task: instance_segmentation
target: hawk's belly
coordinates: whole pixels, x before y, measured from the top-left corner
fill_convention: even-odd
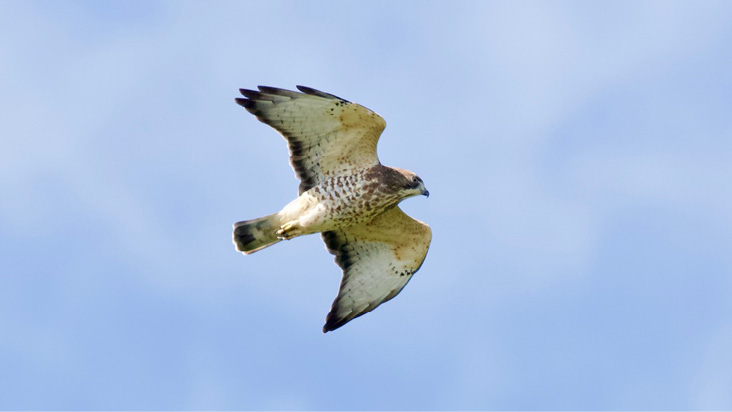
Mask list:
[[[291,210],[300,209],[299,221],[301,226],[309,233],[321,232],[368,222],[378,215],[399,202],[397,193],[389,191],[387,187],[374,180],[365,180],[359,174],[345,176],[340,176],[328,179],[305,192],[295,201],[290,205],[295,206]]]

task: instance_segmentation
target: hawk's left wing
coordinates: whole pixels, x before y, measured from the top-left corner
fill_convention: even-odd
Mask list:
[[[353,170],[367,168],[379,164],[376,148],[380,136],[386,125],[384,119],[374,112],[364,107],[333,95],[303,86],[297,86],[299,92],[263,86],[259,86],[259,91],[240,89],[244,98],[236,98],[236,102],[244,107],[261,121],[276,129],[288,142],[291,164],[301,182],[299,189],[300,194],[330,177],[349,173]]]
[[[354,318],[373,310],[381,304],[395,297],[403,288],[423,263],[431,241],[431,230],[429,226],[406,215],[399,207],[395,206],[368,223],[323,233],[323,238],[330,253],[336,256],[335,261],[344,270],[339,293],[333,304],[331,312],[327,315],[323,333],[339,328]]]

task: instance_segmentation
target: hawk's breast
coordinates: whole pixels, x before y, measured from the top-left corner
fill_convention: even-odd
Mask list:
[[[376,216],[397,204],[400,200],[397,192],[393,191],[370,168],[360,170],[350,174],[329,178],[305,192],[315,197],[325,210],[324,220],[334,224],[328,230],[371,221]]]

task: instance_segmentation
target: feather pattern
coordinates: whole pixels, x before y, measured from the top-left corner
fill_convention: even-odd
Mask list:
[[[325,232],[322,235],[328,249],[335,257],[335,262],[343,269],[343,276],[338,294],[327,317],[323,331],[328,332],[336,329],[355,318],[369,312],[397,295],[421,266],[426,256],[431,240],[431,230],[429,226],[406,215],[397,205],[365,224],[356,225],[343,229]]]
[[[258,90],[239,89],[243,97],[235,99],[237,103],[244,107],[261,121],[273,127],[287,140],[290,152],[290,162],[300,182],[299,190],[300,194],[317,185],[326,178],[348,173],[353,170],[366,168],[379,164],[376,148],[380,136],[386,125],[382,117],[367,108],[330,94],[302,86],[297,86],[300,92],[259,85]]]

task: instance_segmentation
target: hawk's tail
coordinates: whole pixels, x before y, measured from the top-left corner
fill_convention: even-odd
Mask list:
[[[279,218],[276,214],[271,215],[256,219],[238,222],[234,224],[233,241],[237,250],[246,254],[250,254],[265,248],[278,242],[280,239],[277,238],[276,233],[280,225]]]

